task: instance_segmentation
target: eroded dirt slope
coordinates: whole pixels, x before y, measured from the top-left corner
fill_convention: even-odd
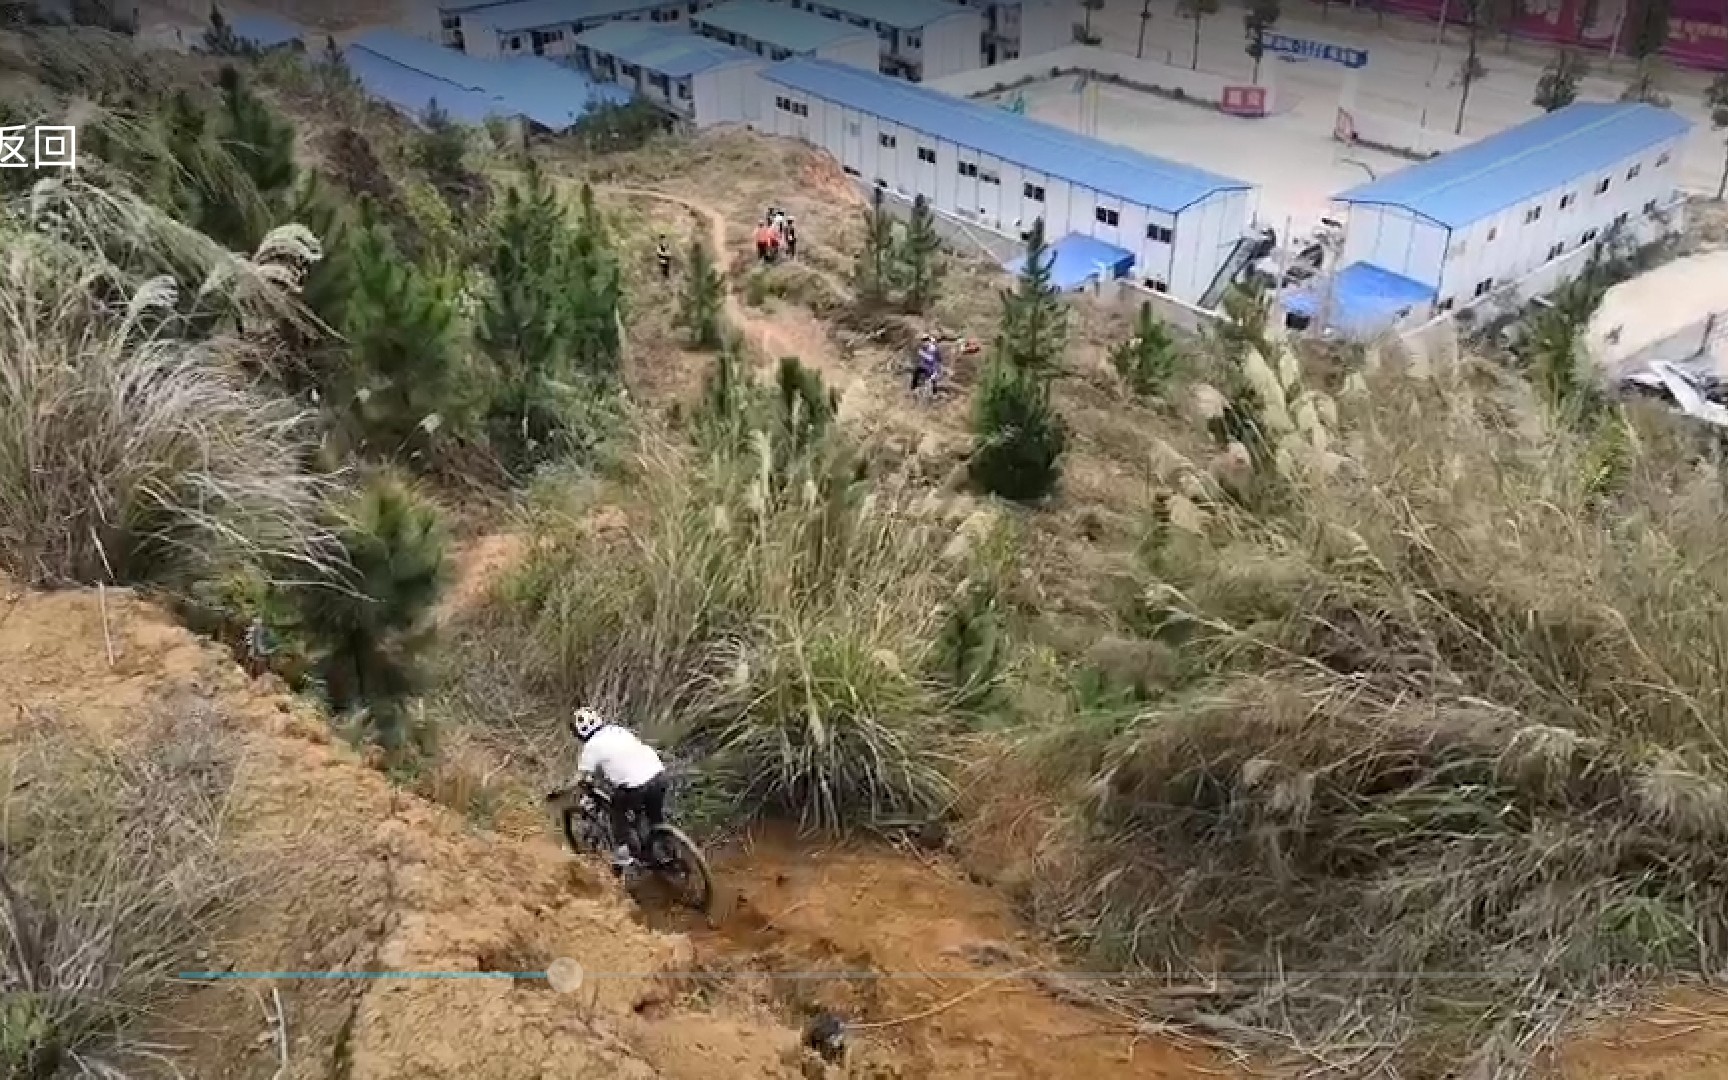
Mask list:
[[[538,979],[280,980],[290,1044],[288,1079],[318,1077],[689,1077],[746,1078],[796,1076],[796,1033],[745,999],[691,1015],[683,985],[662,975],[689,968],[693,954],[687,937],[645,929],[610,881],[541,838],[517,840],[474,830],[455,814],[402,793],[345,747],[330,743],[323,721],[275,689],[250,683],[219,649],[174,626],[162,612],[123,591],[41,594],[0,586],[0,730],[28,715],[79,726],[95,738],[115,736],[153,711],[207,703],[234,725],[246,751],[233,811],[232,842],[239,856],[262,867],[270,886],[205,960],[210,968],[238,971],[539,971],[561,956],[610,975],[563,996]],[[198,988],[164,1024],[162,1036],[199,1077],[272,1076],[278,1063],[263,1011],[271,983],[232,981]],[[699,1038],[664,1038],[665,1028],[701,1033]]]

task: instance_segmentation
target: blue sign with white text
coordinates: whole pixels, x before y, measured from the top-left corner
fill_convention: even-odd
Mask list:
[[[1365,50],[1342,46],[1279,34],[1267,33],[1262,40],[1266,51],[1307,59],[1317,59],[1336,63],[1351,69],[1359,69],[1367,66],[1369,53]]]

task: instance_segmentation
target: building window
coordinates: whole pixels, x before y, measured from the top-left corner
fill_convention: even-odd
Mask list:
[[[1561,198],[1559,205],[1560,209],[1564,210],[1570,207],[1575,203],[1576,193],[1568,193]]]
[[[1625,225],[1628,219],[1628,213],[1622,212],[1616,216],[1613,222],[1614,227],[1620,227]]]
[[[1474,297],[1479,298],[1487,294],[1492,288],[1494,283],[1492,278],[1487,278],[1478,283],[1474,289]]]
[[[917,156],[920,161],[935,165],[937,160],[936,152],[933,148],[923,147],[919,147],[917,151]]]
[[[1627,173],[1627,179],[1631,180],[1640,175],[1642,167],[1640,163],[1632,166]]]
[[[1158,243],[1169,244],[1173,242],[1173,229],[1155,224],[1149,224],[1146,230],[1146,238]]]
[[[651,14],[651,20],[660,23],[677,22],[680,17],[680,12],[676,9],[655,9]]]
[[[888,133],[879,133],[879,143],[881,147],[889,149],[894,149],[898,143],[895,135]]]
[[[978,175],[978,167],[976,163],[962,161],[957,163],[957,172],[962,176],[976,179]]]
[[[1447,297],[1438,304],[1435,309],[1436,313],[1445,313],[1451,311],[1455,304],[1455,298],[1451,297]]]
[[[1668,152],[1663,152],[1658,158],[1654,164],[1659,168],[1669,163],[1671,156]]]
[[[1540,219],[1542,212],[1542,207],[1540,205],[1529,208],[1526,213],[1524,220],[1527,225]]]
[[[1497,238],[1498,232],[1497,227],[1491,227],[1487,233],[1485,242],[1491,243]]]
[[[776,107],[781,110],[799,116],[808,116],[808,111],[806,103],[794,101],[786,97],[776,97]]]
[[[904,43],[908,48],[915,49],[921,48],[921,34],[917,32],[909,32],[904,39]]]
[[[1113,227],[1119,225],[1119,211],[1101,206],[1095,209],[1095,217],[1098,222]]]
[[[981,183],[996,185],[1000,185],[1000,178],[998,173],[985,169],[980,169],[978,176]]]
[[[1609,189],[1611,185],[1611,178],[1603,178],[1596,187],[1595,191],[1598,195],[1606,193]]]
[[[507,48],[510,50],[520,50],[522,38],[518,35],[513,35],[508,39]]]
[[[846,175],[854,177],[861,177],[861,173],[850,166],[843,166],[843,171]]]
[[[1645,204],[1643,210],[1647,216],[1655,216],[1657,212],[1658,200],[1652,199]]]
[[[1150,277],[1146,277],[1143,281],[1144,286],[1153,291],[1160,293],[1166,293],[1168,290],[1168,284],[1162,280]]]
[[[856,137],[860,135],[861,131],[860,122],[855,120],[848,120],[846,123],[846,132],[848,136]]]
[[[1547,259],[1551,261],[1557,258],[1564,253],[1565,249],[1564,242],[1552,245],[1547,254]]]
[[[1029,182],[1023,183],[1023,197],[1029,200],[1044,202],[1046,194],[1044,187]]]
[[[1594,229],[1590,229],[1583,234],[1580,241],[1581,245],[1587,245],[1595,241],[1598,235],[1598,230]]]

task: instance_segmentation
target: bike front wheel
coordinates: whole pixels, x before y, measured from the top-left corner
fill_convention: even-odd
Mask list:
[[[651,831],[648,840],[648,861],[656,875],[674,890],[677,901],[699,911],[707,913],[713,897],[713,883],[710,869],[699,847],[680,829],[670,824],[660,824]]]

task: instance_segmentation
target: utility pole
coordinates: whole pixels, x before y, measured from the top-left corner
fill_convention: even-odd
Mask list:
[[[1139,18],[1139,29],[1136,55],[1137,59],[1143,59],[1148,24],[1151,18],[1151,0],[1143,0],[1143,6]]]

